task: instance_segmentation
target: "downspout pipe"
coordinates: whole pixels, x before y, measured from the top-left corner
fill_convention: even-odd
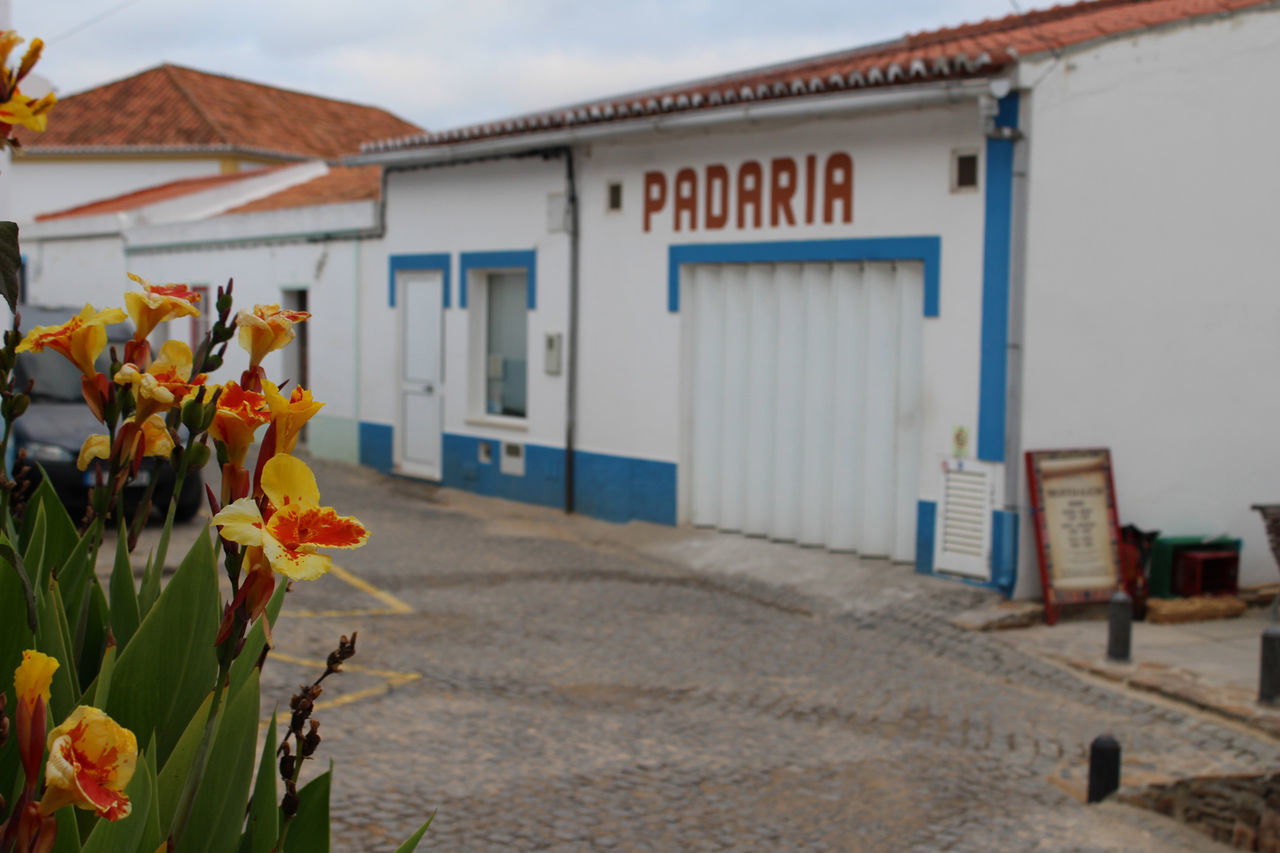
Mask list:
[[[1030,90],[1023,90],[1020,95],[1019,128],[1014,140],[1010,232],[1009,315],[1007,346],[1004,510],[1017,513],[1023,502],[1020,489],[1022,475],[1024,370],[1027,242],[1028,236],[1029,171]]]
[[[565,481],[565,513],[574,513],[576,508],[575,479],[576,413],[577,393],[577,365],[580,261],[580,220],[575,165],[575,154],[573,146],[566,146],[562,151],[565,163],[566,196],[569,218],[569,292],[566,369],[566,417],[564,477]]]

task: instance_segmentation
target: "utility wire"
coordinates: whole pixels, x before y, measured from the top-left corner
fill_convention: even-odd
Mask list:
[[[124,0],[124,1],[86,20],[66,31],[52,38],[44,40],[47,45],[57,42],[88,28],[113,14],[138,2],[140,0]]]

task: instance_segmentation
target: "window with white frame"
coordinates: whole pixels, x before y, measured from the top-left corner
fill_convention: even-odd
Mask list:
[[[484,416],[522,418],[527,417],[528,312],[527,299],[528,285],[526,271],[490,271],[477,274],[473,280],[477,285],[472,304],[472,328],[482,336],[482,387],[477,389],[482,402],[481,411]]]

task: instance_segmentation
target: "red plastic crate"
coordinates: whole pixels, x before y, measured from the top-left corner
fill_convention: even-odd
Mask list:
[[[1204,596],[1235,595],[1238,591],[1238,574],[1239,554],[1235,551],[1186,549],[1175,557],[1171,581],[1172,593],[1181,596]]]

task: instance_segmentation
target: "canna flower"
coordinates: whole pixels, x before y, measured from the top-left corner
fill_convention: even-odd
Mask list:
[[[296,445],[300,431],[307,421],[326,404],[313,400],[312,391],[296,386],[287,399],[276,385],[267,380],[263,380],[263,391],[276,431],[276,451],[283,453],[292,453]]]
[[[140,372],[135,364],[126,364],[115,374],[115,381],[121,385],[129,385],[133,388],[138,419],[145,421],[154,413],[161,412],[180,404],[187,397],[195,393],[196,386],[204,384],[207,375],[201,373],[192,380],[193,357],[190,347],[185,342],[172,340],[164,344],[158,357],[144,372]]]
[[[293,324],[307,320],[311,315],[307,312],[281,310],[279,305],[255,305],[252,311],[246,309],[239,312],[236,322],[239,329],[238,343],[250,354],[251,369],[258,366],[265,355],[282,348],[294,339]]]
[[[245,390],[232,380],[223,387],[209,432],[215,439],[226,445],[229,461],[238,467],[242,467],[248,450],[254,439],[254,434],[258,428],[270,420],[270,413],[262,394]]]
[[[199,312],[194,303],[200,301],[201,295],[193,291],[185,284],[153,285],[136,274],[128,273],[128,277],[142,286],[142,292],[132,291],[126,292],[124,296],[126,308],[135,326],[134,341],[144,341],[159,323],[180,317],[197,316]]]
[[[44,737],[46,725],[46,710],[49,702],[52,679],[60,664],[56,659],[35,650],[25,650],[22,655],[22,661],[15,671],[14,682],[17,705],[15,719],[18,748],[26,774],[27,788],[34,788],[44,752]]]
[[[131,459],[138,454],[139,444],[141,448],[140,456],[155,456],[167,458],[172,454],[174,447],[172,436],[160,415],[156,413],[143,422],[140,439],[135,447],[131,449],[126,458]],[[93,459],[110,459],[111,445],[109,435],[90,435],[83,443],[77,459],[77,467],[82,471],[87,470]]]
[[[355,518],[338,516],[332,508],[319,506],[319,493],[314,475],[306,465],[294,456],[279,454],[270,459],[263,468],[261,485],[273,511],[265,520],[253,498],[243,498],[223,508],[213,519],[223,538],[243,545],[261,548],[272,569],[296,580],[313,580],[328,572],[333,564],[328,556],[317,553],[317,548],[354,548],[363,545],[369,537],[369,531]]]
[[[16,69],[7,67],[8,60],[14,48],[24,41],[14,30],[0,32],[0,125],[4,125],[4,135],[6,139],[14,125],[21,125],[38,132],[46,130],[48,112],[56,103],[56,97],[50,93],[41,98],[28,98],[18,89],[18,84],[32,69],[41,55],[44,44],[41,39],[33,39],[20,64]]]
[[[112,821],[129,816],[132,804],[123,792],[134,774],[137,758],[137,746],[134,734],[121,726],[99,709],[80,705],[49,736],[49,756],[46,769],[46,791],[39,805],[40,814],[47,815],[68,804],[96,812],[100,816]]]
[[[93,378],[97,373],[94,362],[106,346],[107,337],[105,326],[123,322],[127,317],[122,309],[107,309],[99,312],[91,305],[86,305],[80,313],[60,326],[38,326],[29,331],[17,348],[17,352],[41,352],[47,348],[57,351],[77,366],[86,377]]]

